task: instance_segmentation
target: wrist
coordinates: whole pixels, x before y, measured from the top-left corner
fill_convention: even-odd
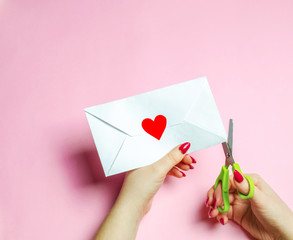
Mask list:
[[[289,240],[293,239],[293,213],[291,212],[287,214],[285,214],[281,219],[280,217],[277,225],[274,231],[271,231],[271,235],[272,239],[276,239]]]
[[[137,198],[129,196],[130,195],[125,195],[121,193],[120,193],[115,203],[115,207],[122,210],[128,214],[131,218],[137,221],[140,221],[144,215],[143,213],[144,205],[142,202],[137,200]]]
[[[97,234],[96,239],[106,239],[129,240],[134,240],[136,236],[137,231],[140,221],[142,217],[141,211],[141,207],[135,202],[130,199],[122,197],[121,193],[117,199],[114,205],[107,216],[100,228]]]
[[[123,186],[119,194],[119,196],[117,200],[117,202],[122,202],[126,205],[129,205],[129,209],[130,208],[138,213],[139,213],[144,216],[149,210],[151,205],[152,199],[153,197],[150,198],[144,191],[139,191],[139,189],[138,189],[135,191],[133,191],[133,189],[126,186]]]
[[[282,225],[284,226],[282,230],[280,232],[280,237],[279,239],[289,240],[293,239],[293,214],[291,211],[291,213],[287,219],[285,220],[286,222]]]

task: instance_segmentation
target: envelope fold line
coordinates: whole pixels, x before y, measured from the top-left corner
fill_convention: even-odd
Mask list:
[[[188,116],[191,112],[194,106],[195,106],[201,95],[201,93],[198,95],[197,96],[194,100],[191,106],[190,107],[190,108],[185,115],[183,121],[185,121],[185,118],[188,117]],[[201,86],[201,91],[202,91],[207,83],[205,80]]]
[[[199,124],[194,124],[186,120],[185,120],[182,122],[189,124],[190,124],[197,127],[198,128],[203,129],[201,130],[205,130],[204,131],[216,136],[226,139],[226,135],[225,137],[213,132],[212,131],[207,129],[203,127],[198,125]]]
[[[105,124],[110,126],[120,132],[126,135],[131,137],[129,134],[116,127],[111,124],[110,124],[102,119],[89,112],[85,110],[84,110],[86,113],[94,117],[99,120]]]
[[[117,158],[125,142],[127,138],[126,136],[122,143],[118,151],[117,152],[117,153],[109,169],[107,173],[107,175],[109,175],[113,166],[114,165]]]

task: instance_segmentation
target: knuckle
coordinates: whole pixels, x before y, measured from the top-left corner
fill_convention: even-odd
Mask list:
[[[262,177],[258,174],[251,174],[251,176],[253,180],[255,185],[257,185],[262,181],[263,181]]]
[[[161,167],[157,165],[152,165],[152,167],[151,171],[156,175],[160,175],[164,172],[163,171],[162,167]]]
[[[160,175],[164,174],[164,169],[161,164],[156,163],[151,165],[151,169],[150,169],[152,173],[156,175]]]
[[[214,192],[214,186],[213,186],[209,189],[208,194],[208,195],[212,195]]]
[[[174,151],[170,151],[167,155],[168,159],[169,158],[173,165],[177,164],[177,157]]]

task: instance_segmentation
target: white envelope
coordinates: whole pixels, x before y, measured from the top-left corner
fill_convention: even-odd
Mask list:
[[[91,107],[84,108],[106,177],[109,176],[151,164],[157,161],[177,145],[189,141],[191,145],[189,153],[217,144],[221,143],[227,140],[226,133],[209,85],[207,79],[201,78],[166,87],[138,95]],[[158,115],[162,115],[166,117],[167,121],[167,125],[160,140],[156,139],[145,131],[142,127],[142,121],[146,118],[154,119]]]

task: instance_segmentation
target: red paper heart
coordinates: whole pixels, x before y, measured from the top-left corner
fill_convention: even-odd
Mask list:
[[[161,137],[166,127],[167,121],[166,117],[162,115],[159,115],[155,117],[154,121],[151,119],[147,118],[142,121],[142,128],[149,134],[159,140],[160,140]]]

